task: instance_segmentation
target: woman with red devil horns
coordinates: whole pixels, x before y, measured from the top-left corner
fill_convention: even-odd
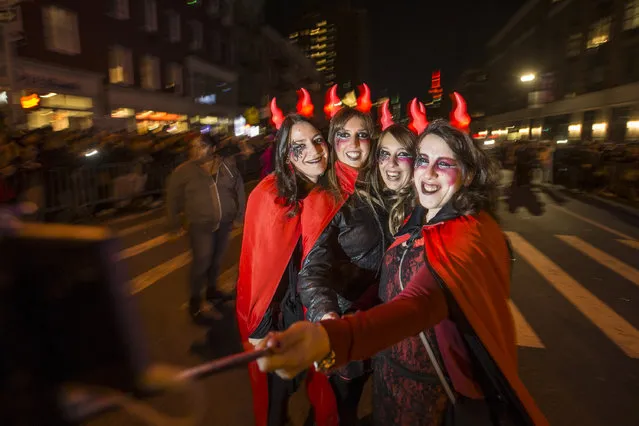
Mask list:
[[[509,305],[511,258],[507,241],[494,216],[497,205],[499,170],[469,135],[444,120],[436,120],[418,136],[413,180],[419,202],[386,253],[380,286],[389,288],[385,303],[340,319],[327,319],[318,324],[307,322],[296,323],[283,333],[277,333],[259,346],[271,348],[273,354],[258,361],[263,371],[276,371],[284,378],[314,362],[329,371],[353,360],[364,359],[378,353],[391,360],[380,373],[388,390],[373,406],[373,426],[393,426],[490,425],[545,426],[549,424],[518,375],[515,328]]]
[[[343,205],[325,225],[323,230],[306,256],[299,274],[298,286],[301,299],[306,309],[306,318],[313,321],[342,316],[369,307],[377,302],[377,282],[383,254],[391,239],[386,224],[387,213],[383,203],[370,191],[370,177],[376,171],[373,140],[374,124],[368,112],[371,106],[370,93],[366,85],[361,85],[357,108],[341,108],[336,93],[336,87],[329,90],[325,111],[332,117],[329,130],[329,144],[333,147],[329,160],[328,180],[331,191]],[[357,423],[357,408],[363,387],[369,376],[370,371],[369,362],[354,362],[329,377],[337,402],[340,425],[347,426]],[[339,174],[354,173],[359,175],[357,183],[344,191],[345,186]],[[301,215],[313,214],[308,209]]]
[[[305,317],[297,292],[297,274],[306,253],[342,204],[326,190],[322,190],[328,159],[328,146],[320,131],[310,122],[313,108],[308,92],[303,88],[299,93],[298,112],[285,117],[274,98],[271,102],[272,122],[278,130],[273,147],[274,153],[275,172],[263,179],[251,193],[248,199],[239,267],[236,310],[241,337],[246,344],[256,344],[271,332],[285,329],[294,322]],[[326,377],[311,370],[299,376],[292,382],[284,381],[275,375],[260,373],[255,363],[248,366],[252,385],[255,417],[257,426],[278,426],[286,424],[289,397],[306,377],[307,394],[314,409],[316,426],[336,426],[338,421],[334,395]],[[353,186],[357,175],[355,171],[345,170],[338,178],[346,187],[344,191]]]

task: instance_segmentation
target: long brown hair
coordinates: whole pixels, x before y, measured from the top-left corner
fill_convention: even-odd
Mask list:
[[[498,201],[500,173],[496,162],[490,158],[477,142],[466,133],[459,130],[451,125],[448,121],[440,119],[432,122],[420,136],[417,141],[416,150],[427,135],[433,134],[444,140],[454,154],[460,168],[463,185],[452,197],[453,207],[462,214],[475,214],[483,210],[496,217],[496,213]]]
[[[371,174],[371,184],[373,192],[383,201],[389,213],[388,222],[388,226],[391,234],[395,234],[403,224],[406,214],[411,211],[415,204],[415,193],[412,179],[402,188],[397,191],[391,191],[385,188],[385,187],[379,166],[376,166],[376,173]],[[413,156],[416,150],[416,135],[403,125],[397,124],[393,124],[384,130],[379,136],[374,159],[378,160],[381,147],[381,143],[384,137],[391,136],[405,149]]]
[[[277,133],[275,137],[275,168],[276,184],[279,197],[281,197],[285,205],[291,208],[289,215],[294,217],[299,211],[298,201],[303,195],[305,187],[313,185],[305,176],[297,171],[287,160],[289,158],[292,128],[295,124],[302,123],[307,123],[318,129],[316,125],[306,118],[296,114],[291,114],[286,117]],[[317,183],[321,185],[322,178]]]

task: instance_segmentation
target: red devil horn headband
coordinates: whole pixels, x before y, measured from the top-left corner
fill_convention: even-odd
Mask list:
[[[357,104],[356,109],[361,112],[366,113],[370,112],[372,106],[371,97],[371,93],[369,88],[366,83],[362,83],[359,87],[360,96],[357,99]]]
[[[382,131],[386,130],[389,127],[394,124],[393,118],[392,115],[389,110],[389,99],[386,99],[383,103],[381,107],[380,120]]]
[[[314,106],[312,102],[311,97],[309,93],[306,89],[302,88],[297,91],[298,95],[297,110],[298,114],[308,118],[312,117],[314,112]]]
[[[409,111],[410,121],[408,126],[411,131],[418,135],[424,131],[428,125],[428,119],[427,121],[425,106],[415,98],[409,103]]]
[[[469,126],[471,121],[470,117],[467,112],[467,107],[466,102],[462,96],[458,92],[454,92],[451,96],[453,103],[453,109],[450,114],[450,121],[451,125],[465,132],[469,131]]]
[[[341,100],[337,94],[337,90],[338,86],[334,85],[327,91],[326,96],[326,100],[325,104],[324,109],[325,114],[328,120],[331,120],[335,115],[341,108]]]
[[[279,130],[284,120],[284,116],[281,109],[277,106],[276,100],[275,96],[271,101],[270,103],[271,115],[271,121],[276,129]]]

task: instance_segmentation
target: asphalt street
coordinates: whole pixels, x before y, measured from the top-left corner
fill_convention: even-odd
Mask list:
[[[512,308],[517,326],[521,377],[553,425],[596,426],[600,425],[639,426],[638,396],[639,392],[639,218],[583,197],[578,199],[555,188],[531,187],[505,192],[500,213],[501,224],[511,241],[516,254],[512,285]],[[186,312],[189,255],[186,239],[172,241],[167,238],[163,210],[159,209],[105,222],[121,236],[121,262],[126,262],[131,279],[131,287],[146,333],[148,347],[154,361],[182,366],[190,366],[241,350],[232,303],[221,308],[221,319],[209,328],[192,324]],[[253,425],[250,387],[246,370],[242,367],[203,380],[202,387],[206,395],[206,425]],[[225,291],[232,292],[237,274],[237,264],[242,236],[240,227],[234,231],[226,253],[220,282]],[[149,402],[157,409],[173,415],[183,415],[189,412],[193,398],[176,394],[159,397]],[[124,412],[112,412],[90,421],[89,425],[142,425]],[[293,422],[299,425],[305,416],[304,396],[300,393],[292,404]],[[367,392],[361,406],[362,416],[371,410]]]

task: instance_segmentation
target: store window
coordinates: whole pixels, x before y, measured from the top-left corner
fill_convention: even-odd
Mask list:
[[[149,56],[144,56],[141,60],[140,72],[141,76],[141,87],[145,89],[154,90],[160,89],[160,62],[157,57]]]
[[[45,43],[48,50],[70,55],[81,54],[80,40],[79,36],[77,14],[71,11],[54,6],[42,7],[43,22]]]
[[[627,0],[625,6],[624,18],[623,29],[628,30],[639,28],[639,0]]]
[[[120,46],[112,46],[109,51],[109,77],[110,83],[115,84],[122,83],[120,84],[130,85],[134,84],[134,75],[132,54],[131,50]]]

